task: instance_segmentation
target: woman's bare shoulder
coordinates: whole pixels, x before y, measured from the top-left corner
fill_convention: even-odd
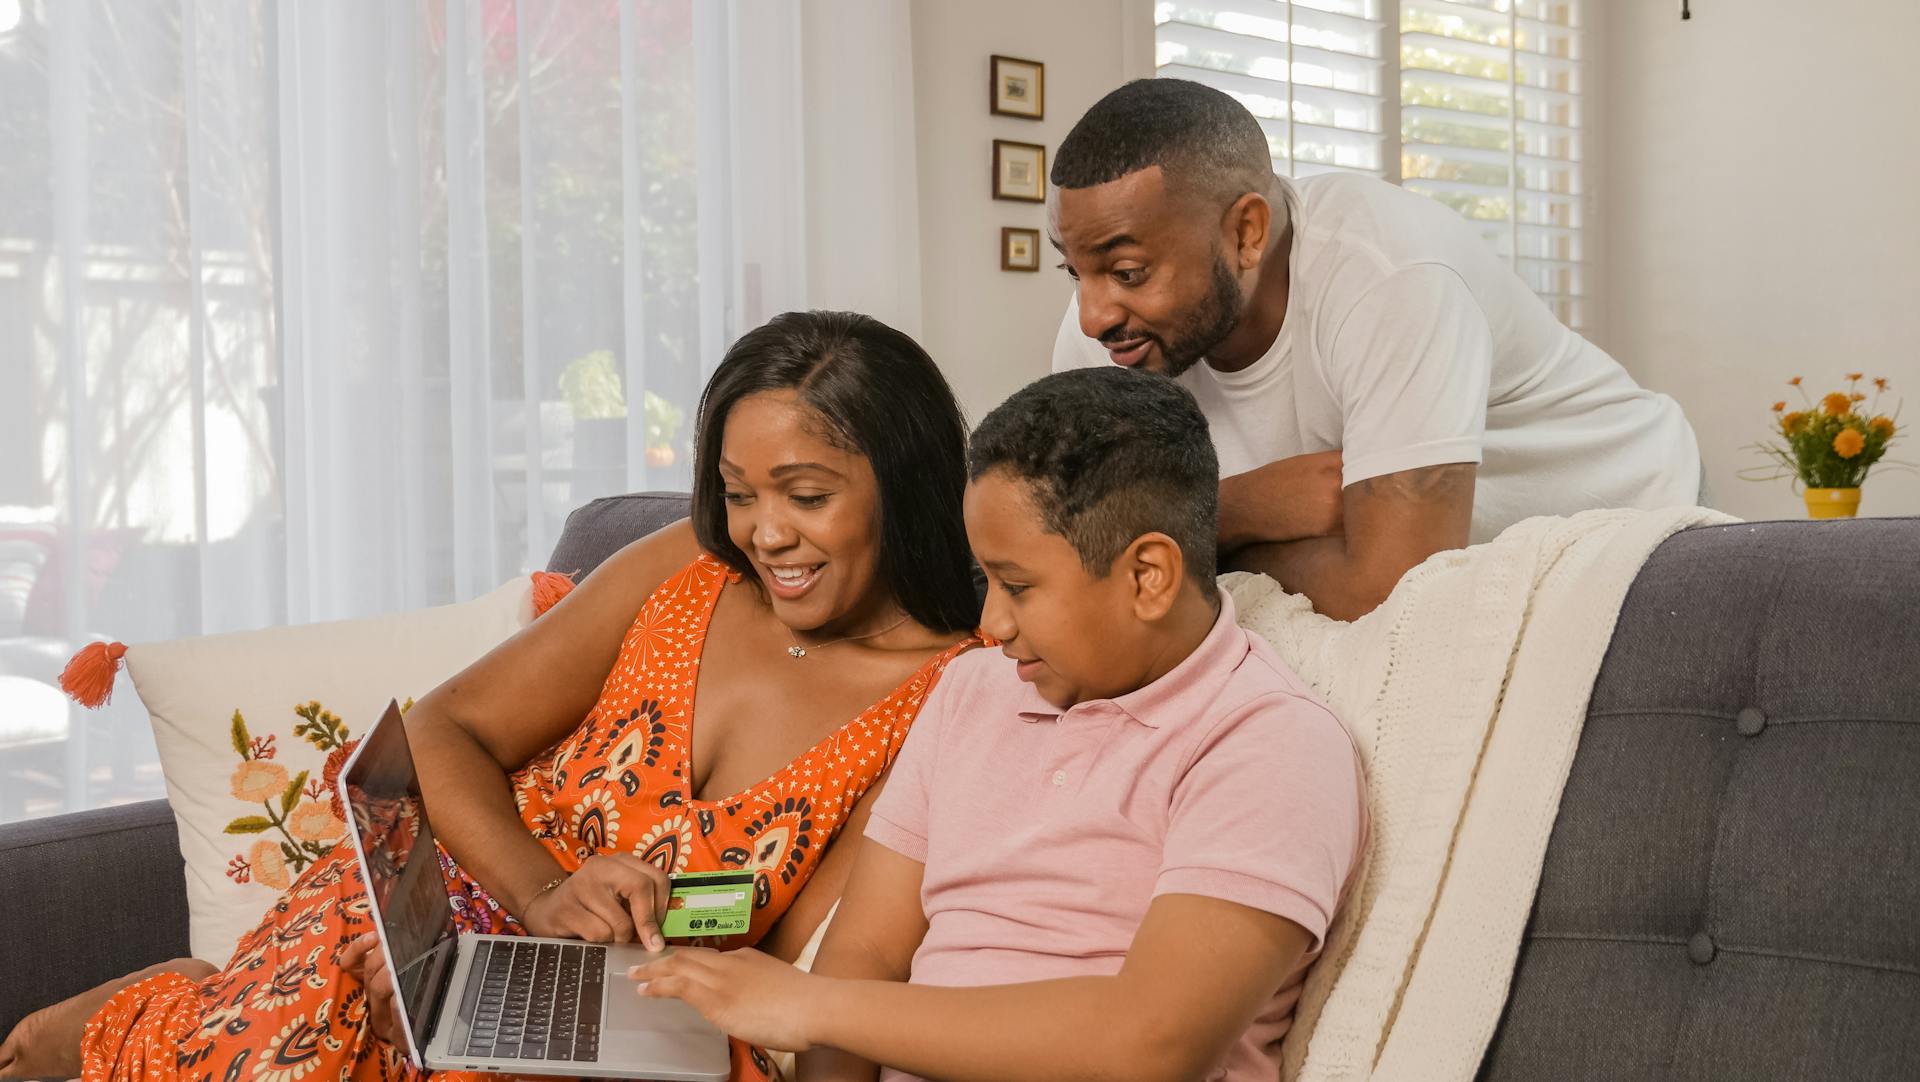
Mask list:
[[[610,556],[582,582],[603,588],[595,592],[644,598],[702,554],[690,520],[681,519],[627,544]]]

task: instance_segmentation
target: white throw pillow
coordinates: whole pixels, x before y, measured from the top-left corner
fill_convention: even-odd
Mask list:
[[[129,646],[124,662],[150,717],[185,863],[192,954],[217,965],[227,962],[240,936],[251,930],[298,872],[343,836],[346,827],[321,779],[330,752],[364,732],[390,702],[422,696],[533,619],[532,584],[523,576],[471,602],[369,619],[296,626]]]

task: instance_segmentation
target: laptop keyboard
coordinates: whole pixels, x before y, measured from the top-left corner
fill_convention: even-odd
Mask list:
[[[602,1016],[606,948],[592,945],[484,940],[477,943],[449,1048],[450,1055],[505,1059],[536,1059],[597,1062]]]

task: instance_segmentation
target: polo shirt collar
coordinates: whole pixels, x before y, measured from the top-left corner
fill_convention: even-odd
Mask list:
[[[1075,705],[1078,710],[1106,702],[1130,718],[1152,729],[1180,721],[1186,712],[1179,710],[1180,701],[1196,686],[1214,686],[1218,677],[1232,670],[1248,653],[1246,635],[1238,625],[1233,599],[1223,590],[1218,590],[1219,610],[1215,623],[1194,651],[1166,674],[1147,685],[1113,699],[1091,701]],[[1020,719],[1031,722],[1057,720],[1069,712],[1046,701],[1030,683],[1023,686],[1024,702],[1017,712]]]

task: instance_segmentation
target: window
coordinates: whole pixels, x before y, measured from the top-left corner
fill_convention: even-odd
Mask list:
[[[1582,251],[1581,0],[1165,0],[1156,6],[1157,71],[1163,76],[1192,79],[1228,92],[1250,108],[1266,130],[1276,171],[1295,178],[1338,169],[1377,175],[1446,204],[1468,218],[1564,322],[1577,330],[1585,326],[1586,277]],[[1397,73],[1398,97],[1387,89]]]
[[[1202,82],[1232,95],[1252,110],[1266,132],[1276,171],[1294,177],[1343,168],[1382,176],[1386,158],[1382,0],[1211,0],[1207,2],[1161,2],[1156,9],[1156,64],[1159,75]]]
[[[785,15],[734,21],[726,5],[690,0],[478,0],[375,4],[114,4],[0,0],[0,593],[0,822],[157,796],[164,792],[147,716],[128,686],[97,714],[69,705],[55,685],[64,660],[92,638],[135,642],[378,613],[472,598],[546,563],[569,509],[609,493],[687,486],[698,391],[742,322],[793,305],[791,267],[756,261],[773,230],[741,228],[758,176],[794,175],[800,143],[767,137],[791,126],[777,72],[799,60]],[[786,214],[771,197],[752,199],[753,215]],[[753,79],[737,51],[754,46]]]

